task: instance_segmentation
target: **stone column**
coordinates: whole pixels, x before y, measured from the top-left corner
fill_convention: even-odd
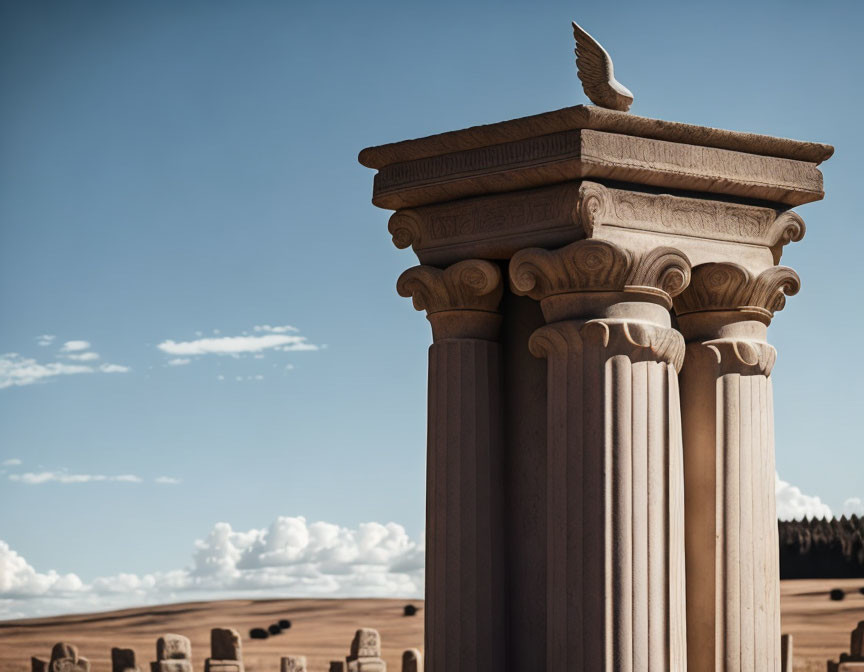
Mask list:
[[[498,311],[503,289],[499,266],[486,261],[464,260],[442,269],[422,265],[408,270],[398,279],[397,288],[401,296],[412,297],[416,309],[426,311],[432,327],[433,343],[429,349],[426,554],[425,661],[427,672],[475,672],[504,669],[505,617],[505,556],[502,541],[503,474],[502,469],[499,351],[498,334],[502,318]]]
[[[677,373],[684,356],[684,338],[670,326],[671,297],[681,291],[689,280],[690,266],[686,256],[671,248],[628,250],[606,241],[583,240],[551,252],[540,249],[526,249],[513,256],[509,274],[514,291],[539,300],[547,323],[531,337],[531,352],[548,360],[547,515],[547,669],[629,672],[666,672],[686,669],[684,564],[683,474]]]
[[[775,473],[772,388],[770,375],[777,353],[766,341],[767,327],[773,315],[799,287],[798,277],[790,268],[773,267],[756,274],[735,263],[708,263],[695,266],[690,286],[674,300],[679,327],[687,342],[685,361],[681,375],[686,505],[686,548],[689,669],[710,672],[781,672],[778,533],[775,505]]]

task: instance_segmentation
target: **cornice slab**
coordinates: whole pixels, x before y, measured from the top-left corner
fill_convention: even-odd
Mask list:
[[[577,129],[590,129],[626,135],[801,161],[818,165],[832,156],[834,147],[824,144],[714,128],[649,118],[588,105],[580,105],[521,118],[368,148],[360,152],[359,160],[362,165],[379,170],[392,164],[474,149]]]
[[[480,195],[525,189],[585,178],[600,178],[669,189],[716,193],[792,206],[818,200],[824,196],[821,173],[814,163],[695,145],[583,129],[564,132],[391,164],[380,169],[374,180],[373,203],[379,207],[396,210]]]

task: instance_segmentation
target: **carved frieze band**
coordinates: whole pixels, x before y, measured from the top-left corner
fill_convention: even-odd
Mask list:
[[[429,314],[453,310],[468,310],[488,312],[496,312],[503,293],[502,277],[498,266],[488,261],[471,259],[459,262],[442,270],[431,266],[417,266],[404,271],[397,282],[397,290],[400,296],[412,298],[415,309],[424,310]]]
[[[534,357],[545,357],[583,351],[588,347],[602,348],[609,356],[626,355],[632,362],[647,361],[663,361],[680,371],[683,364],[685,352],[685,340],[677,330],[640,320],[612,319],[607,318],[591,320],[586,322],[570,321],[556,322],[540,328],[529,338],[529,348]]]
[[[806,230],[804,222],[796,212],[703,198],[694,198],[612,188],[593,182],[586,182],[580,186],[578,207],[579,219],[587,237],[591,237],[597,227],[607,226],[760,245],[771,248],[775,255],[775,264],[783,245],[802,240]]]
[[[742,266],[732,263],[709,263],[699,265],[693,268],[691,281],[687,289],[674,299],[675,312],[679,315],[695,312],[711,311],[742,310],[757,313],[769,319],[785,306],[786,297],[796,294],[800,288],[800,279],[792,268],[778,266],[767,269],[755,277]]]
[[[388,225],[395,247],[403,249],[413,245],[415,250],[483,239],[493,239],[530,231],[548,231],[562,228],[579,229],[576,208],[581,190],[579,182],[569,182],[562,185],[470,199],[413,209],[399,210],[391,216]]]
[[[683,291],[690,279],[690,263],[686,256],[674,248],[660,247],[645,253],[635,253],[609,242],[598,240],[581,240],[554,251],[535,248],[523,250],[514,255],[510,264],[510,280],[515,293],[540,300],[557,294],[598,291],[640,291],[663,295],[667,300]]]
[[[391,216],[388,227],[395,246],[401,249],[412,246],[424,263],[445,264],[462,257],[507,258],[527,244],[548,247],[559,246],[582,238],[603,237],[598,232],[603,227],[764,246],[770,248],[777,264],[784,244],[802,239],[805,231],[804,221],[795,212],[706,198],[696,198],[608,187],[592,181],[573,181],[554,186],[460,200],[417,208],[399,210]]]

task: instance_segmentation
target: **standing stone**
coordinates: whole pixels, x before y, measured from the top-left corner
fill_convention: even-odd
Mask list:
[[[851,658],[860,658],[864,661],[864,621],[860,621],[855,629],[851,632],[850,653]]]
[[[864,621],[860,621],[855,629],[851,632],[850,650],[849,654],[843,653],[840,654],[839,661],[828,661],[827,666],[828,672],[864,672]]]
[[[350,654],[346,659],[346,666],[347,672],[386,672],[386,664],[381,657],[381,645],[379,631],[369,628],[362,628],[357,630],[351,644]]]
[[[211,657],[205,660],[205,672],[244,672],[242,660],[242,647],[240,635],[236,630],[228,628],[212,628],[211,633]]]
[[[307,672],[307,660],[305,656],[286,656],[281,658],[281,664],[280,668],[281,672]],[[332,662],[331,664],[331,671],[332,669]]]
[[[421,653],[418,649],[409,649],[404,651],[402,657],[402,672],[423,672],[423,657]]]
[[[781,672],[793,672],[793,638],[791,634],[783,634],[781,638]]]
[[[191,643],[187,637],[176,634],[165,634],[157,640],[157,660],[151,664],[151,672],[192,672],[191,653]]]
[[[136,662],[136,657],[133,649],[115,648],[111,648],[112,672],[140,672]]]
[[[48,661],[35,657],[31,657],[31,672],[48,672]]]
[[[52,649],[51,658],[49,665],[49,672],[89,672],[90,668],[90,662],[85,658],[79,657],[77,647],[71,644],[61,642],[56,644]]]

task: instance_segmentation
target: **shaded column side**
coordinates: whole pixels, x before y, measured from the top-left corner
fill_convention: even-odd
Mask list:
[[[546,669],[546,363],[530,354],[528,343],[531,334],[545,323],[538,303],[527,297],[515,295],[505,287],[502,308],[503,319],[501,345],[503,351],[504,463],[506,496],[503,507],[507,568],[507,601],[508,635],[506,643],[507,670]]]
[[[467,260],[443,270],[422,266],[407,270],[396,285],[401,295],[412,297],[416,308],[426,310],[434,333],[429,353],[426,556],[425,665],[430,672],[477,671],[504,668],[505,612],[505,561],[502,508],[504,495],[502,434],[499,331],[501,318],[497,311],[502,291],[499,267],[486,261]]]
[[[588,240],[554,251],[526,250],[515,255],[510,268],[511,282],[517,290],[539,299],[547,324],[531,337],[531,353],[547,359],[547,670],[665,671],[686,669],[686,641],[684,567],[683,473],[677,371],[684,357],[684,338],[670,326],[670,293],[681,291],[689,275],[689,264],[682,254],[665,248],[636,255],[609,243]]]
[[[686,494],[687,603],[689,668],[722,672],[779,672],[781,668],[781,644],[779,594],[779,555],[776,517],[773,397],[770,375],[777,353],[766,341],[767,327],[774,312],[784,307],[785,295],[797,292],[798,278],[790,268],[774,267],[755,277],[735,264],[706,264],[694,268],[692,285],[675,301],[680,327],[688,342],[681,378]]]

